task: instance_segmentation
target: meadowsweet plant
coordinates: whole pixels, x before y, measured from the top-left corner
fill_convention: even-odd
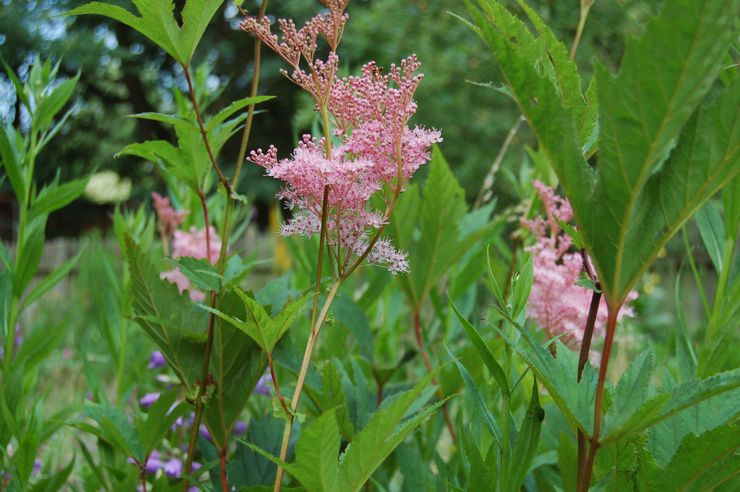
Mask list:
[[[17,213],[11,244],[0,244],[0,492],[32,490],[178,491],[213,490],[338,492],[452,490],[508,492],[614,490],[735,490],[740,467],[737,458],[740,416],[738,231],[740,227],[739,102],[735,48],[738,0],[666,0],[618,60],[582,72],[583,45],[593,48],[590,16],[603,15],[595,0],[582,0],[574,38],[567,48],[530,4],[485,0],[408,2],[408,9],[452,10],[449,23],[461,22],[480,43],[474,64],[493,69],[490,84],[445,79],[437,61],[424,58],[428,87],[416,54],[392,53],[395,64],[349,63],[348,49],[369,3],[334,0],[311,2],[134,0],[88,3],[68,14],[106,16],[119,40],[129,27],[175,71],[161,79],[165,111],[131,115],[162,130],[158,139],[127,143],[118,154],[140,163],[153,185],[110,211],[112,234],[92,233],[80,240],[86,249],[47,272],[41,265],[50,215],[84,193],[86,179],[65,181],[66,170],[44,183],[37,172],[51,138],[64,135],[78,76],[60,78],[61,66],[36,60],[0,79],[0,91],[12,87],[17,103],[0,128],[1,186],[12,189]],[[488,91],[516,113],[502,147],[472,153],[493,155],[490,170],[473,205],[457,178],[459,162],[447,162],[442,132],[425,125],[418,89],[441,86],[447,91]],[[219,74],[222,62],[201,40],[215,23],[254,51],[232,81]],[[252,133],[266,114],[283,119],[272,100],[297,102],[300,117],[284,121],[296,131],[293,145],[254,144]],[[261,88],[260,73],[274,61],[303,97],[292,100],[277,85]],[[252,203],[261,184],[282,186],[266,207]],[[248,93],[228,101],[223,86],[247,79]],[[460,107],[460,124],[476,129],[477,108]],[[317,13],[303,24],[271,15],[306,11]],[[250,222],[255,211],[269,209],[266,232]],[[417,32],[409,29],[405,39],[413,46]]]
[[[381,237],[401,193],[416,170],[430,159],[430,146],[442,139],[439,131],[407,127],[417,108],[413,96],[423,76],[417,72],[421,65],[413,55],[401,62],[400,66],[392,65],[386,75],[373,61],[363,65],[360,76],[337,78],[339,63],[337,51],[348,16],[345,12],[348,0],[321,0],[329,11],[311,19],[298,30],[292,20],[279,20],[281,37],[273,34],[267,19],[248,18],[240,25],[245,31],[253,33],[292,67],[289,78],[312,96],[321,117],[324,135],[320,140],[306,134],[290,158],[278,159],[277,150],[273,145],[265,152],[259,149],[250,153],[250,160],[266,169],[268,175],[286,182],[286,186],[278,195],[294,212],[294,217],[281,229],[284,235],[320,236],[311,330],[292,400],[280,452],[280,460],[286,460],[293,422],[316,340],[335,295],[342,282],[365,260],[385,267],[394,274],[406,272],[409,268],[405,253],[394,248],[389,239]],[[323,259],[326,249],[334,282],[319,313]],[[331,50],[325,60],[315,58],[319,37],[325,40]],[[374,210],[368,202],[376,194],[380,194],[384,210]],[[283,467],[279,467],[275,485],[276,491],[281,489]]]

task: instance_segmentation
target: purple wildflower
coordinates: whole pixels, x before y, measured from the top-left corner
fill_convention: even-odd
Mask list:
[[[163,355],[160,351],[154,351],[150,356],[148,365],[148,369],[156,369],[162,367],[166,364],[166,360]]]
[[[152,393],[147,393],[139,400],[139,404],[143,407],[148,409],[159,399],[160,393],[158,392],[154,392]]]
[[[179,477],[182,472],[182,463],[178,458],[173,458],[169,460],[164,464],[164,470],[167,475],[172,478]]]
[[[266,396],[270,396],[271,392],[271,379],[269,375],[265,373],[258,381],[254,390],[254,393]]]

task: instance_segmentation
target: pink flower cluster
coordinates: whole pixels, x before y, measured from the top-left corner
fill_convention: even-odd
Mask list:
[[[558,223],[568,223],[574,215],[568,200],[555,194],[553,190],[537,180],[534,184],[545,210],[545,216],[522,222],[535,235],[536,243],[527,249],[532,255],[534,267],[534,281],[528,304],[527,316],[545,330],[550,338],[567,333],[562,339],[565,343],[575,348],[579,347],[582,340],[593,291],[575,284],[584,268],[582,256],[577,252],[570,252],[573,242]],[[604,333],[607,319],[607,305],[602,297],[594,329],[595,334]],[[627,303],[620,313],[620,317],[634,315],[627,304],[636,297],[637,293],[632,293],[628,298]]]
[[[153,200],[153,204],[157,215],[160,232],[162,235],[169,238],[183,221],[188,214],[188,211],[177,211],[173,209],[170,203],[170,199],[162,196],[155,192],[152,192],[151,196]]]
[[[216,230],[212,225],[210,228],[210,251],[207,246],[206,233],[205,229],[198,229],[191,227],[189,231],[174,231],[173,249],[172,258],[186,257],[191,257],[199,259],[206,259],[214,265],[219,257],[221,246],[221,242]],[[205,294],[202,292],[191,288],[189,279],[178,269],[174,269],[162,273],[161,277],[176,285],[181,293],[188,290],[190,297],[193,301],[200,302],[204,300]]]
[[[283,39],[271,33],[269,21],[249,18],[241,25],[243,29],[253,33],[286,60],[294,69],[290,78],[314,97],[317,108],[331,120],[331,129],[324,128],[332,141],[304,135],[291,157],[279,160],[276,147],[251,152],[250,160],[266,169],[268,175],[288,184],[278,195],[294,211],[293,218],[281,231],[286,235],[311,235],[321,232],[324,192],[328,189],[327,241],[339,275],[350,265],[353,258],[361,258],[386,267],[394,274],[409,270],[405,254],[395,249],[388,240],[378,237],[388,221],[400,193],[415,171],[430,159],[430,146],[441,141],[441,132],[418,127],[411,129],[407,124],[417,109],[413,96],[422,78],[417,72],[421,65],[413,54],[398,65],[392,65],[386,75],[373,61],[363,66],[360,75],[341,78],[336,76],[339,59],[335,52],[348,17],[344,12],[348,0],[322,0],[329,13],[315,17],[299,30],[290,20],[278,20]],[[327,39],[331,52],[326,61],[314,60],[318,35]],[[381,196],[385,206],[383,211],[368,206],[369,199],[376,194]],[[301,69],[302,60],[308,71]]]

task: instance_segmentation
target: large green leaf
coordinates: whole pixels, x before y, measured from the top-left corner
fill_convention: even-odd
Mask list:
[[[649,433],[648,448],[657,464],[662,467],[666,467],[688,434],[700,435],[725,423],[740,415],[740,398],[737,390],[733,392],[728,392],[701,402],[667,419],[651,428]]]
[[[434,146],[429,175],[421,193],[416,186],[409,187],[401,197],[391,220],[389,231],[393,237],[398,248],[409,251],[410,273],[400,277],[401,284],[412,305],[417,308],[421,305],[431,290],[463,254],[478,243],[497,224],[489,223],[464,233],[460,227],[465,221],[468,207],[465,201],[464,191],[456,179],[439,148]]]
[[[649,457],[644,456],[638,474],[640,490],[660,492],[668,490],[685,491],[736,490],[737,476],[740,472],[740,456],[737,451],[740,447],[740,426],[735,422],[707,432],[698,436],[691,434],[684,439],[679,449],[669,464],[663,468],[654,463]],[[719,489],[720,485],[729,486],[725,489]]]
[[[134,29],[155,43],[181,64],[188,65],[199,42],[208,24],[218,9],[222,4],[224,0],[187,0],[182,11],[182,26],[179,25],[174,16],[175,3],[170,0],[133,0],[139,16],[122,7],[102,2],[93,2],[70,11],[67,15],[82,15],[89,14],[100,15],[114,19]]]
[[[201,377],[203,346],[207,336],[206,313],[184,296],[179,293],[176,286],[160,278],[152,263],[132,239],[127,237],[125,251],[132,282],[132,290],[133,312],[136,320],[158,346],[166,359],[186,388],[192,389],[196,381]]]
[[[210,364],[210,370],[215,386],[213,394],[204,408],[204,418],[215,444],[220,447],[227,443],[231,432],[259,380],[265,373],[267,366],[267,356],[253,340],[244,333],[228,323],[217,320],[214,332],[213,349]],[[237,316],[244,316],[245,309],[238,296],[230,293],[223,296],[219,304],[219,309]]]
[[[117,447],[127,455],[143,463],[146,452],[143,448],[135,428],[126,415],[119,409],[111,405],[87,403],[81,415],[94,421],[95,426],[85,421],[79,421],[73,425]]]
[[[661,393],[645,400],[639,400],[639,406],[633,403],[621,405],[626,408],[624,413],[619,414],[612,412],[608,413],[605,419],[601,440],[604,444],[615,441],[640,432],[682,412],[688,410],[705,401],[716,401],[719,409],[729,404],[740,408],[740,369],[721,373],[706,379],[687,382],[667,392]]]
[[[531,333],[525,330],[520,330],[523,341],[514,345],[514,349],[521,356],[543,385],[574,429],[578,428],[589,435],[593,427],[593,413],[594,397],[597,380],[595,372],[590,365],[586,365],[579,383],[574,384],[578,379],[578,356],[560,342],[555,342],[557,357],[538,343]]]
[[[232,289],[242,301],[244,308],[244,314],[241,318],[225,313],[221,310],[202,305],[201,308],[210,312],[240,330],[251,338],[267,353],[272,353],[277,343],[294,322],[304,307],[307,295],[302,296],[287,304],[273,319],[262,305],[249,294],[237,287]]]
[[[335,409],[326,412],[307,425],[296,445],[296,460],[292,463],[286,463],[250,444],[246,444],[272,461],[281,465],[303,485],[308,492],[347,492],[360,490],[375,471],[397,446],[425,419],[445,402],[439,401],[413,413],[429,396],[429,392],[425,391],[432,377],[427,377],[410,390],[386,400],[385,404],[374,414],[365,428],[354,436],[351,442],[340,457],[340,434]]]
[[[737,121],[738,83],[734,84],[706,109],[698,108],[719,72],[733,34],[733,17],[726,13],[735,11],[736,0],[667,0],[661,16],[650,23],[642,40],[629,42],[619,74],[614,78],[602,68],[597,71],[599,126],[599,155],[594,171],[583,158],[583,118],[563,87],[562,78],[554,77],[560,56],[547,33],[537,37],[494,0],[477,0],[485,14],[469,5],[480,35],[487,41],[502,69],[512,95],[538,139],[540,149],[554,168],[574,209],[575,216],[598,272],[605,295],[612,307],[620,304],[672,235],[713,193],[740,171],[736,164],[740,131]]]

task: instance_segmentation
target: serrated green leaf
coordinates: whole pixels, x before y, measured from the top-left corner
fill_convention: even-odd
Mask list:
[[[210,21],[224,0],[187,0],[182,11],[183,23],[180,27],[174,17],[174,3],[170,0],[133,0],[139,15],[133,13],[121,7],[101,2],[93,2],[70,11],[67,15],[100,15],[114,19],[136,30],[163,49],[178,62],[184,65],[189,64],[197,45]]]
[[[594,397],[597,380],[595,372],[588,363],[584,369],[580,383],[574,384],[578,375],[578,359],[577,355],[560,342],[555,342],[557,357],[541,346],[528,330],[519,330],[525,341],[514,346],[515,350],[524,360],[561,410],[568,421],[574,429],[579,428],[588,435],[593,427],[593,413]]]
[[[640,466],[638,477],[642,490],[656,492],[668,490],[695,491],[717,490],[721,484],[730,485],[729,491],[733,489],[730,480],[740,472],[740,456],[737,452],[740,447],[740,429],[735,422],[707,432],[698,436],[691,434],[685,438],[668,466],[663,469],[647,458]]]
[[[204,408],[204,420],[210,432],[215,445],[222,446],[228,443],[233,427],[241,415],[259,380],[265,373],[267,366],[267,356],[253,340],[241,331],[227,323],[216,322],[214,333],[214,347],[210,364],[215,386],[210,405]],[[219,308],[234,316],[246,316],[245,309],[240,299],[230,291],[221,298]]]
[[[554,168],[573,207],[578,224],[595,264],[608,302],[614,306],[620,304],[672,234],[719,188],[740,171],[736,165],[740,127],[737,123],[737,108],[740,101],[736,84],[729,88],[707,110],[698,110],[685,130],[680,130],[699,105],[718,73],[732,35],[733,20],[725,14],[733,10],[734,0],[717,1],[671,0],[666,3],[662,16],[650,23],[643,40],[629,43],[618,77],[612,77],[602,69],[598,72],[599,124],[599,161],[595,172],[586,164],[579,146],[576,117],[561,98],[555,82],[539,72],[536,57],[539,42],[523,25],[493,0],[478,0],[488,17],[471,8],[480,32],[495,54],[519,106],[537,137],[541,148]],[[677,146],[670,151],[680,133]]]
[[[400,444],[429,416],[442,406],[446,402],[442,400],[422,408],[412,416],[407,415],[413,408],[423,404],[419,399],[425,399],[429,396],[424,397],[425,390],[432,377],[426,377],[412,388],[395,399],[390,399],[374,414],[365,428],[354,436],[352,441],[341,457],[339,466],[341,491],[358,491],[395,448]]]
[[[679,386],[669,392],[665,392],[643,401],[628,417],[624,416],[608,415],[604,420],[604,429],[600,442],[604,444],[638,433],[663,421],[704,401],[720,397],[719,403],[724,398],[731,398],[737,402],[736,406],[740,408],[740,369],[734,370],[721,373],[706,379],[690,381]]]
[[[438,278],[446,271],[451,258],[455,258],[458,248],[458,225],[467,209],[464,197],[464,191],[457,181],[438,147],[435,147],[430,165],[430,173],[423,190],[423,205],[420,212],[419,223],[422,239],[411,257],[411,280],[414,304],[417,305],[428,293]]]
[[[189,257],[179,257],[173,260],[176,264],[178,268],[191,282],[196,288],[208,291],[219,291],[221,287],[221,278],[216,269],[208,260]]]
[[[667,466],[680,446],[686,436],[690,434],[701,435],[736,418],[740,412],[737,392],[729,392],[722,395],[704,401],[669,418],[650,429],[647,447],[658,465],[662,467]]]
[[[347,492],[360,490],[377,468],[400,443],[425,419],[445,402],[443,401],[424,407],[409,417],[407,413],[412,412],[428,398],[429,394],[424,391],[432,377],[426,377],[412,389],[400,395],[388,399],[380,409],[376,412],[362,431],[356,434],[341,456],[339,456],[340,436],[335,409],[327,411],[307,425],[296,445],[296,460],[291,463],[285,463],[250,443],[243,443],[271,461],[282,466],[303,485],[308,492]]]
[[[207,327],[205,313],[197,308],[187,297],[180,294],[175,285],[160,279],[156,269],[134,241],[127,235],[125,251],[132,282],[132,292],[133,312],[138,323],[157,345],[170,365],[186,388],[191,389],[196,381],[201,377],[203,344],[207,337],[206,331]],[[165,322],[154,321],[160,319]]]
[[[296,460],[285,469],[304,486],[308,492],[350,490],[340,488],[339,466],[337,461],[340,449],[340,434],[336,419],[335,410],[329,410],[307,425],[296,445]]]
[[[241,319],[230,316],[208,306],[199,306],[203,309],[212,313],[242,331],[251,338],[267,353],[272,353],[277,343],[294,322],[305,304],[306,295],[299,298],[287,304],[279,314],[273,319],[261,304],[249,294],[235,286],[234,291],[240,298],[245,308],[245,319]]]
[[[87,403],[82,412],[83,416],[94,421],[97,425],[93,426],[83,421],[77,422],[75,426],[98,437],[121,450],[128,456],[135,458],[140,462],[144,461],[145,453],[137,434],[136,430],[122,411],[112,405]]]
[[[648,384],[652,375],[654,364],[654,357],[651,350],[646,350],[633,360],[628,369],[621,378],[617,386],[611,405],[605,418],[615,423],[627,421],[640,407],[644,401],[648,399]]]

